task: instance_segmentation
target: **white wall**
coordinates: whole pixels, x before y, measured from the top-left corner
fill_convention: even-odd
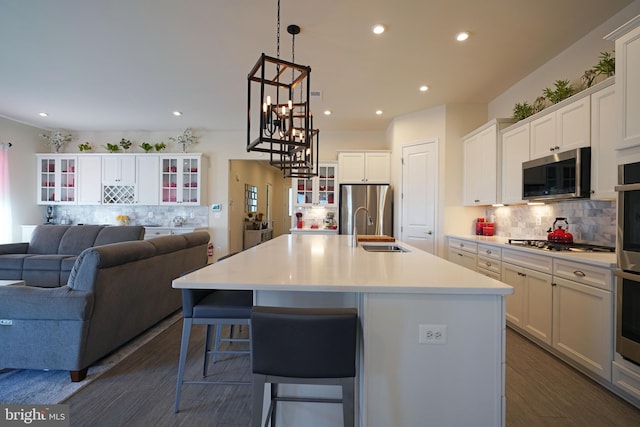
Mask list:
[[[581,77],[587,69],[591,68],[598,62],[600,53],[606,51],[610,52],[614,50],[614,42],[603,40],[603,37],[640,13],[640,0],[636,0],[620,12],[609,19],[550,61],[534,71],[503,93],[490,102],[488,106],[488,120],[503,117],[511,117],[513,113],[513,108],[516,103],[527,101],[531,104],[548,87],[553,87],[556,80],[568,79],[574,84],[579,85]]]
[[[0,141],[10,142],[14,145],[9,149],[9,157],[10,163],[9,167],[10,191],[13,224],[12,229],[12,242],[22,242],[20,224],[38,224],[44,222],[45,208],[40,206],[36,205],[36,162],[34,153],[45,150],[44,141],[38,135],[44,131],[40,129],[25,125],[0,117]]]
[[[440,106],[395,118],[389,128],[387,134],[392,150],[392,183],[396,189],[394,193],[394,236],[400,236],[401,203],[400,198],[402,175],[401,162],[402,146],[418,142],[436,139],[438,144],[438,172],[439,176],[437,192],[436,225],[436,253],[442,256],[444,249],[444,235],[448,233],[463,233],[465,223],[478,216],[479,208],[467,209],[461,207],[462,199],[462,154],[461,137],[468,133],[485,122],[487,113],[485,105],[469,105],[463,106],[450,105]]]

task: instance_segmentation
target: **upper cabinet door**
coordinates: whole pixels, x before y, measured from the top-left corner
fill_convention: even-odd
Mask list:
[[[502,133],[502,204],[521,204],[526,203],[522,198],[523,191],[522,184],[522,163],[529,160],[529,146],[530,132],[529,123],[513,128],[509,128]]]
[[[573,101],[561,108],[532,121],[530,125],[531,159],[538,158],[576,148],[590,146],[590,97],[586,96],[580,99]]]
[[[49,155],[37,155],[38,168],[37,189],[37,204],[77,204],[76,193],[76,172],[77,156],[55,154]]]
[[[621,134],[616,148],[621,149],[640,146],[640,26],[640,14],[610,35],[615,38],[616,74],[615,81],[617,102],[619,111]]]
[[[77,185],[78,195],[78,204],[87,205],[92,205],[101,204],[102,200],[102,159],[100,155],[78,155],[78,181]]]
[[[103,182],[108,184],[129,185],[134,185],[136,181],[135,165],[136,166],[135,156],[131,155],[123,155],[113,154],[111,155],[102,156],[102,168]]]
[[[556,111],[556,128],[557,141],[561,147],[561,151],[590,146],[590,97],[587,96]]]
[[[338,153],[338,166],[339,180],[340,184],[389,184],[391,181],[391,153],[387,151],[373,151],[369,152],[342,152]]]
[[[364,183],[365,171],[365,157],[364,152],[345,152],[338,155],[340,179],[340,183]]]
[[[391,180],[391,154],[388,152],[365,152],[365,182],[368,184],[388,184]]]

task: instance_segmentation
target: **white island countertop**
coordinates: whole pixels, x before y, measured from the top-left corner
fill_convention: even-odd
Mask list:
[[[505,284],[400,242],[393,243],[408,250],[408,252],[369,252],[362,248],[363,244],[381,245],[377,243],[360,243],[358,247],[350,247],[350,235],[314,235],[283,235],[217,263],[210,265],[173,281],[173,288],[210,289],[237,289],[292,291],[406,293],[443,294],[470,294],[503,295],[513,293],[513,288]]]

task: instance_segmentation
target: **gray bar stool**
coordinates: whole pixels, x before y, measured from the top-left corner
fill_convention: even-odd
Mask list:
[[[249,343],[249,350],[218,350],[220,325],[232,325],[245,324],[250,325],[250,316],[253,303],[253,291],[219,290],[181,289],[182,293],[183,313],[183,327],[177,381],[174,411],[178,413],[182,384],[216,384],[249,385],[251,381],[221,381],[203,380],[199,381],[183,380],[191,329],[194,324],[207,325],[207,330],[205,346],[205,358],[203,372],[203,377],[206,377],[207,361],[209,354],[251,354],[251,344],[250,339],[240,339]],[[216,326],[218,330],[214,351],[210,350],[210,331],[212,326]],[[251,327],[248,334],[251,335]],[[233,341],[239,340],[233,337]]]
[[[276,406],[278,401],[342,403],[344,427],[354,427],[356,356],[356,341],[358,325],[357,309],[353,308],[292,308],[256,306],[252,309],[251,322],[253,388],[252,426],[257,427],[261,425],[265,384],[270,383],[271,401],[265,425],[271,420],[271,427],[275,426]],[[342,389],[342,399],[294,397],[282,396],[278,394],[277,384],[297,384],[340,385]]]

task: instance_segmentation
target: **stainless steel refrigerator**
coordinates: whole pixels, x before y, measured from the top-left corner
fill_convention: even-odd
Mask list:
[[[356,234],[363,235],[382,235],[393,236],[393,197],[391,185],[343,184],[340,187],[340,194],[339,205],[340,215],[339,228],[340,234],[352,234],[353,222],[353,215],[359,207],[365,207],[368,212],[361,210],[357,213],[357,227]]]

